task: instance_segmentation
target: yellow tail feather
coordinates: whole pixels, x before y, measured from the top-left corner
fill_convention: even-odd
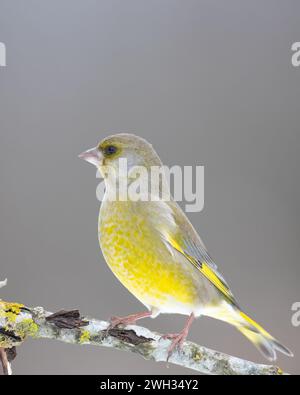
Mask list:
[[[288,356],[293,356],[293,353],[287,348],[281,344],[257,323],[243,312],[226,302],[224,302],[219,305],[206,310],[205,315],[227,322],[236,327],[245,337],[251,341],[254,345],[268,360],[272,361],[276,360],[276,352],[278,351]]]
[[[277,359],[276,350],[288,356],[293,356],[293,353],[287,348],[281,344],[257,323],[244,313],[240,311],[239,312],[242,319],[240,324],[236,325],[237,329],[247,338],[251,341],[254,345],[265,357],[271,361],[273,361]]]

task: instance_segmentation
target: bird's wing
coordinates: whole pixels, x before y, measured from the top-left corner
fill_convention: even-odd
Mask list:
[[[169,250],[173,249],[182,254],[186,258],[186,262],[191,264],[222,293],[225,298],[233,304],[238,305],[228,285],[222,275],[218,272],[217,267],[208,253],[206,247],[188,219],[179,206],[174,201],[161,203],[160,213],[168,213],[167,217],[169,220],[159,221],[159,230],[164,242]],[[166,220],[166,215],[163,216]],[[155,215],[152,219],[155,220]]]
[[[230,302],[235,305],[237,304],[233,295],[229,287],[220,273],[212,268],[204,259],[202,260],[192,254],[186,250],[176,240],[171,238],[169,234],[169,236],[165,236],[165,242],[168,243],[168,247],[170,250],[170,247],[181,253],[193,266],[199,270],[199,272],[207,278],[225,297]],[[189,243],[189,239],[187,242]]]

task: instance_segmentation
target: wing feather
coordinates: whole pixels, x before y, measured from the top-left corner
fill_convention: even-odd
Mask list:
[[[148,210],[147,217],[151,221],[152,225],[159,233],[161,238],[169,252],[173,255],[175,251],[179,252],[185,257],[187,262],[191,263],[204,277],[210,281],[231,304],[238,305],[228,285],[222,275],[218,272],[217,267],[213,260],[208,253],[206,248],[200,237],[184,213],[175,201],[158,201],[147,205]]]
[[[216,287],[229,302],[237,306],[237,303],[227,283],[220,272],[218,271],[217,266],[212,259],[200,237],[180,207],[173,201],[164,203],[168,208],[169,215],[173,217],[172,226],[169,222],[169,227],[164,220],[164,226],[159,229],[169,250],[173,248],[181,253],[195,268]]]
[[[206,262],[203,260],[201,261],[193,256],[187,253],[174,239],[169,238],[165,240],[168,244],[183,255],[184,255],[187,260],[203,275],[223,294],[225,298],[233,304],[237,306],[237,303],[229,287],[221,275],[215,270]]]

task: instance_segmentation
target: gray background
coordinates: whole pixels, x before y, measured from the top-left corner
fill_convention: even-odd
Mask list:
[[[166,165],[205,165],[205,207],[203,212],[189,215],[245,310],[294,351],[295,359],[280,357],[278,364],[291,373],[299,373],[300,358],[299,329],[291,325],[291,304],[300,300],[299,286],[300,224],[299,150],[300,146],[299,118],[300,70],[291,65],[291,44],[300,40],[299,21],[300,6],[298,1],[127,0],[35,1],[0,0],[0,40],[7,45],[7,68],[0,68],[0,225],[1,277],[10,279],[8,286],[1,290],[1,298],[21,301],[29,305],[42,305],[51,310],[78,307],[83,314],[104,318],[140,311],[143,307],[117,281],[106,266],[98,246],[97,235],[98,202],[95,195],[97,182],[94,169],[78,159],[77,154],[112,132],[133,132],[151,140]],[[21,347],[14,367],[15,373],[125,373],[190,373],[188,370],[142,360],[138,356],[109,349],[73,346],[55,342],[30,340]],[[193,324],[189,339],[219,350],[259,362],[265,362],[253,346],[229,325],[204,318]],[[148,326],[163,332],[179,330],[183,324],[183,316],[166,316],[143,322]]]

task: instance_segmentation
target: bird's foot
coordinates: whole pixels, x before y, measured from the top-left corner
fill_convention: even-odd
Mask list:
[[[168,348],[168,352],[167,361],[168,361],[170,357],[176,349],[181,350],[183,346],[185,339],[186,341],[187,334],[185,330],[181,331],[183,332],[178,333],[174,333],[166,334],[161,337],[162,339],[166,339],[171,340],[171,343],[169,347]]]
[[[132,325],[136,323],[136,319],[135,318],[131,316],[122,317],[116,316],[114,316],[110,318],[110,329],[113,328],[120,326]]]
[[[171,343],[168,349],[167,362],[168,362],[170,357],[174,351],[176,349],[177,349],[181,350],[186,339],[188,335],[190,327],[195,318],[194,314],[192,313],[187,320],[185,325],[183,329],[180,333],[163,335],[161,338],[163,339],[167,339],[171,340]]]
[[[151,316],[152,313],[149,311],[141,313],[140,313],[128,315],[129,316],[121,317],[115,316],[111,317],[110,322],[109,320],[110,323],[107,329],[107,332],[112,329],[116,328],[120,326],[134,325],[135,324],[137,320]]]

